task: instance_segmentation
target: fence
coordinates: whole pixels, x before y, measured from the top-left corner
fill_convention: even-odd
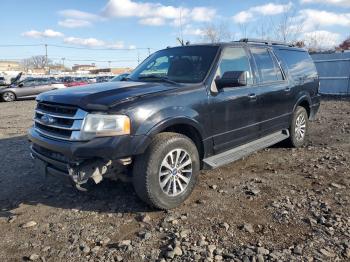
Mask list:
[[[323,53],[316,54],[312,54],[311,56],[315,63],[318,73],[320,77],[320,94],[339,95],[350,95],[350,52],[345,52],[343,53],[337,53],[321,54]]]

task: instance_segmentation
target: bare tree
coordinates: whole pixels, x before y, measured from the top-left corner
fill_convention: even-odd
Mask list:
[[[211,23],[207,23],[202,29],[202,40],[207,42],[214,43],[233,40],[233,38],[234,34],[230,31],[229,26],[227,23],[221,23],[217,24]]]
[[[287,42],[294,42],[298,41],[299,38],[302,31],[303,25],[304,24],[299,21],[299,17],[297,16],[296,9],[291,7],[289,7],[286,5],[277,22],[271,22],[274,29],[275,38],[286,43]]]
[[[21,62],[24,68],[33,68],[40,69],[50,65],[53,62],[49,59],[47,60],[45,55],[36,55],[38,56],[33,56],[29,58],[22,60],[22,62]]]

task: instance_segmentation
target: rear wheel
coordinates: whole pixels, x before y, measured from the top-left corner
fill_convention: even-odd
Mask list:
[[[298,148],[306,144],[307,142],[308,137],[309,127],[308,115],[306,110],[304,107],[298,106],[295,111],[293,115],[291,124],[290,129],[290,135],[289,142],[290,146]]]
[[[13,92],[7,91],[9,92],[4,92],[2,95],[2,97],[3,101],[7,102],[11,102],[16,100],[16,96]]]
[[[161,133],[156,136],[144,154],[135,159],[133,171],[133,184],[136,192],[141,199],[150,205],[160,209],[171,209],[177,207],[187,199],[193,190],[196,183],[200,167],[198,151],[191,139],[183,135],[175,133]]]

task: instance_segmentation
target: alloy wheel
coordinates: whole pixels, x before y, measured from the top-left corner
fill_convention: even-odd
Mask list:
[[[163,160],[160,167],[159,172],[159,183],[162,190],[165,194],[171,197],[179,195],[185,191],[190,181],[192,174],[192,160],[189,154],[186,150],[177,148],[168,153]]]

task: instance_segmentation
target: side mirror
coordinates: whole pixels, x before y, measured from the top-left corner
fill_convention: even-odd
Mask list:
[[[23,87],[23,83],[21,83],[17,86],[22,87]]]
[[[244,71],[226,71],[220,79],[219,75],[215,80],[216,85],[218,89],[224,88],[227,87],[233,87],[246,86],[247,84],[247,73]]]

